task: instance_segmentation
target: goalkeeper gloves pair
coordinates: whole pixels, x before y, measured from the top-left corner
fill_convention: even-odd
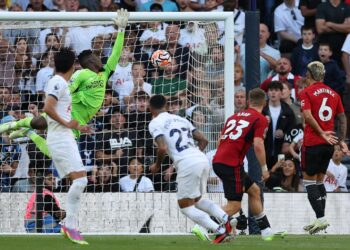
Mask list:
[[[112,20],[114,23],[118,28],[118,32],[125,32],[125,28],[126,28],[128,21],[129,15],[128,11],[124,9],[121,9],[117,11],[117,17],[112,19]]]

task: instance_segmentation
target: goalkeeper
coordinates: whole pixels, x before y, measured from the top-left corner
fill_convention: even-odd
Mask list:
[[[113,47],[112,52],[105,65],[103,65],[100,58],[93,54],[91,50],[83,50],[78,56],[79,62],[83,69],[75,72],[71,78],[69,88],[72,98],[72,108],[71,113],[73,120],[69,123],[70,127],[76,127],[76,123],[82,126],[86,125],[95,115],[100,109],[104,99],[107,82],[109,78],[112,74],[118,62],[123,48],[125,29],[127,25],[129,14],[126,10],[122,9],[117,11],[117,17],[112,19],[114,23],[118,28],[118,32],[116,41]],[[13,130],[18,130],[10,134],[10,139],[27,136],[31,139],[44,154],[50,157],[50,154],[46,145],[46,140],[30,129],[38,129],[42,130],[47,128],[46,118],[46,114],[44,113],[37,117],[28,117],[18,121],[6,123],[0,126],[0,133],[1,133]],[[75,137],[79,138],[80,134],[79,130],[74,130]],[[21,128],[26,128],[19,130]]]

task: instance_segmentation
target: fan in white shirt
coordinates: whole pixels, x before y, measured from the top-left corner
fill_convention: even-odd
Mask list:
[[[142,161],[140,158],[135,157],[131,159],[128,167],[129,175],[122,177],[119,182],[120,186],[122,192],[152,192],[154,191],[154,187],[152,182],[148,177],[142,176],[144,169]]]
[[[338,145],[334,146],[334,151],[333,156],[329,163],[328,167],[324,180],[324,184],[327,192],[346,192],[348,191],[346,186],[347,174],[347,167],[342,164],[341,161],[344,157],[344,153],[343,153]]]

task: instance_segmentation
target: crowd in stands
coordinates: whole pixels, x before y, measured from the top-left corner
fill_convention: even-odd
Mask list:
[[[194,22],[148,22],[132,23],[126,31],[123,52],[114,73],[110,77],[103,105],[91,123],[93,133],[81,135],[79,142],[82,159],[89,173],[87,192],[129,192],[176,191],[176,172],[170,159],[166,159],[159,174],[153,175],[149,173],[148,168],[155,158],[155,148],[147,127],[152,118],[147,109],[147,101],[152,94],[164,94],[168,100],[168,111],[188,118],[210,141],[206,151],[210,160],[215,151],[217,139],[224,122],[224,52],[225,46],[223,41],[224,29],[222,22]],[[300,146],[302,142],[303,124],[298,93],[308,86],[305,80],[306,66],[311,61],[320,60],[326,67],[325,83],[341,95],[348,120],[350,121],[350,33],[350,1],[334,0],[258,0],[261,21],[259,38],[260,54],[260,87],[267,92],[268,102],[262,113],[269,119],[269,127],[265,141],[266,153],[271,176],[266,185],[267,189],[294,192],[302,191],[300,167]],[[32,28],[0,28],[0,119],[2,124],[30,116],[38,116],[42,108],[46,84],[54,73],[53,56],[62,47],[70,47],[78,55],[82,50],[91,49],[105,64],[117,35],[115,27],[108,25],[93,26]],[[245,73],[245,13],[249,7],[248,1],[199,0],[30,0],[0,0],[0,11],[115,11],[121,7],[133,11],[167,12],[204,11],[234,11],[235,50],[234,81],[234,103],[236,113],[246,107]],[[33,192],[38,169],[44,169],[55,175],[55,169],[48,159],[38,160],[38,149],[26,138],[10,141],[7,134],[2,134],[1,142],[0,192]],[[346,168],[341,162],[344,156],[340,150],[336,149],[325,180],[329,185],[328,191],[346,191]],[[150,57],[156,49],[165,49],[173,56],[170,65],[163,69],[155,68],[150,62]],[[219,181],[212,172],[208,184],[208,191],[222,191]],[[67,180],[56,181],[55,191],[67,191]],[[82,69],[77,61],[76,70]]]

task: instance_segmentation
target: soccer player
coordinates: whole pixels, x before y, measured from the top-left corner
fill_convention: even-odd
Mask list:
[[[75,243],[84,245],[88,244],[79,233],[77,229],[77,219],[80,206],[80,197],[84,190],[87,184],[86,170],[85,170],[72,129],[81,130],[86,128],[79,125],[77,121],[71,119],[71,108],[72,100],[68,86],[68,82],[74,71],[75,53],[66,48],[62,48],[54,57],[55,67],[56,74],[48,82],[44,107],[44,111],[47,115],[48,130],[47,139],[48,150],[50,151],[53,162],[61,179],[68,176],[72,183],[67,194],[66,217],[66,222],[61,228],[62,232],[72,241]]]
[[[157,161],[150,166],[150,171],[154,174],[158,173],[166,153],[172,158],[177,172],[177,177],[178,189],[177,194],[178,204],[182,213],[196,223],[215,232],[216,236],[212,242],[215,244],[232,240],[234,236],[231,234],[232,228],[229,217],[220,207],[210,200],[200,197],[205,193],[209,169],[209,163],[203,151],[209,141],[187,120],[177,115],[171,114],[166,111],[166,98],[162,95],[155,95],[149,99],[149,109],[153,116],[153,120],[149,123],[149,130],[158,147],[157,152]],[[223,225],[219,225],[211,219],[209,215],[218,218]],[[198,149],[194,143],[195,139],[198,143]]]
[[[350,154],[348,148],[344,141],[346,134],[347,127],[346,118],[341,100],[338,94],[333,90],[322,82],[325,75],[325,70],[324,65],[320,62],[315,61],[308,64],[306,76],[309,86],[303,90],[300,94],[302,114],[305,120],[305,125],[302,155],[301,154],[304,182],[308,195],[308,199],[316,215],[317,219],[303,229],[311,234],[316,233],[327,228],[329,224],[325,217],[326,191],[323,182],[326,171],[334,150],[332,146],[338,143],[346,154]],[[339,132],[338,139],[334,134],[334,120],[336,116],[339,121]]]
[[[249,91],[249,108],[241,111],[228,118],[221,133],[219,144],[217,151],[213,159],[213,169],[217,176],[222,180],[223,184],[224,192],[227,203],[224,207],[224,211],[231,216],[240,211],[243,192],[247,192],[249,197],[250,207],[251,211],[255,218],[261,232],[263,240],[273,240],[273,234],[268,220],[263,210],[262,202],[260,196],[260,189],[250,178],[245,172],[243,166],[244,157],[252,143],[258,161],[262,169],[263,180],[268,179],[269,175],[266,163],[264,140],[268,127],[268,120],[261,114],[262,110],[266,103],[264,91],[258,88]]]
[[[86,125],[99,110],[103,102],[106,88],[107,82],[114,70],[121,54],[123,46],[125,29],[127,25],[129,15],[127,11],[122,9],[117,12],[117,17],[113,20],[116,26],[118,26],[118,34],[117,39],[113,47],[112,53],[108,59],[106,65],[102,65],[101,59],[89,50],[85,50],[79,54],[78,59],[83,69],[76,72],[74,74],[70,80],[69,90],[72,96],[72,117],[82,125]],[[15,130],[21,127],[39,129],[47,129],[47,123],[44,115],[34,118],[30,117],[14,122],[7,123],[0,126],[0,133],[1,133],[11,130]],[[31,130],[25,129],[24,130],[16,131],[9,135],[11,139],[26,136],[29,136],[42,152],[49,156],[45,140]],[[74,132],[77,137],[81,134],[76,129]]]

